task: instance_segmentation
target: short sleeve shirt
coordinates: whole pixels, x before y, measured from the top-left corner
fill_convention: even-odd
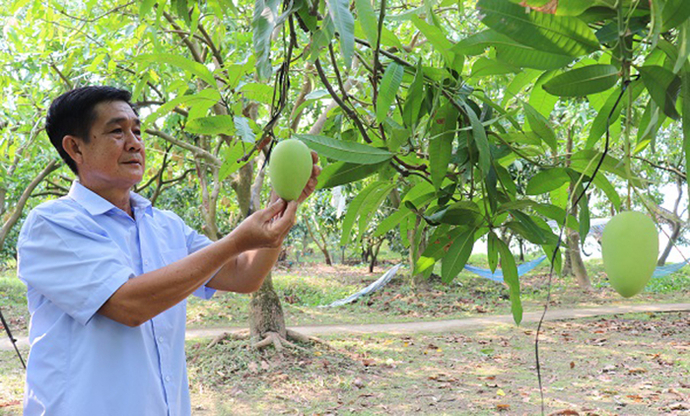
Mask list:
[[[137,327],[129,327],[97,313],[101,306],[128,280],[170,264],[210,244],[210,240],[191,229],[176,214],[151,207],[149,200],[131,192],[131,201],[134,218],[75,181],[66,197],[42,204],[30,212],[21,230],[18,243],[18,276],[27,286],[28,305],[31,316],[29,335],[31,348],[28,360],[24,406],[24,415],[89,415],[189,415],[191,411],[184,347],[186,300]],[[194,293],[207,300],[215,292],[203,285]]]

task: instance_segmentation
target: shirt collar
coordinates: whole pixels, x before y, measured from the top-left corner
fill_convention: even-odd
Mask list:
[[[103,214],[113,209],[118,209],[113,204],[84,186],[76,179],[72,184],[68,196],[87,210],[90,214],[94,216]],[[152,206],[149,200],[131,191],[130,192],[130,198],[132,209],[135,210],[141,209],[148,214],[152,214]]]

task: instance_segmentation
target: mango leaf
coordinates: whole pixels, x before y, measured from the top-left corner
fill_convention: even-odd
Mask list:
[[[323,169],[319,177],[317,189],[324,189],[352,182],[368,177],[382,168],[388,162],[383,162],[376,164],[363,164],[343,162],[337,162],[328,165]]]
[[[414,78],[408,90],[407,96],[403,108],[403,121],[407,127],[411,127],[417,124],[419,120],[420,111],[424,100],[423,88],[424,82],[424,71],[422,65],[421,58],[418,63]]]
[[[157,0],[142,0],[140,4],[139,11],[139,16],[142,21],[148,14],[151,10],[156,1]]]
[[[270,105],[272,101],[274,91],[273,87],[266,84],[260,83],[249,83],[243,85],[239,90],[246,99],[257,101],[264,104]]]
[[[523,102],[523,107],[525,111],[525,115],[533,131],[555,152],[557,149],[557,141],[555,133],[544,116],[537,111],[530,105],[527,103]]]
[[[453,45],[446,37],[440,28],[430,24],[421,19],[416,15],[411,15],[410,20],[434,47],[434,50],[442,55],[446,64],[451,66],[453,62],[453,54],[451,51]]]
[[[540,114],[545,118],[549,119],[559,99],[557,96],[551,94],[544,89],[543,85],[559,74],[557,71],[546,71],[539,77],[532,87],[529,97],[528,103]]]
[[[256,60],[257,73],[260,79],[268,79],[272,73],[272,68],[270,59],[271,39],[279,13],[278,9],[281,3],[280,0],[255,0],[253,17],[252,22],[252,36],[254,52]]]
[[[459,235],[455,238],[443,259],[442,266],[442,281],[447,284],[451,282],[462,270],[466,264],[472,252],[475,240],[474,236],[476,229],[474,228],[470,228]]]
[[[363,236],[372,218],[377,210],[395,187],[395,184],[389,183],[372,192],[362,205],[359,215],[359,237]]]
[[[163,53],[153,53],[140,55],[134,58],[135,61],[149,64],[154,63],[162,63],[172,65],[198,77],[210,86],[215,87],[215,79],[211,71],[204,65],[186,58],[180,55]]]
[[[233,121],[238,135],[242,141],[251,144],[255,143],[256,139],[256,135],[250,126],[249,119],[242,116],[233,115]]]
[[[487,245],[487,258],[490,270],[493,274],[497,268],[498,262],[498,236],[492,231],[490,231],[488,236]]]
[[[185,127],[185,131],[195,134],[199,134],[213,136],[221,134],[230,135],[234,135],[236,130],[233,116],[227,115],[215,115],[217,116],[201,117],[194,119],[188,122]]]
[[[440,259],[444,257],[449,246],[464,229],[459,227],[456,227],[449,230],[447,226],[439,226],[429,238],[429,243],[420,257],[415,264],[413,274],[423,273]]]
[[[682,88],[681,86],[682,112],[683,149],[683,152],[685,156],[685,167],[690,166],[690,69],[688,65],[684,65],[681,70]],[[687,185],[690,191],[690,181]]]
[[[620,93],[618,90],[613,90],[609,95],[605,103],[598,112],[591,126],[588,138],[585,147],[588,149],[592,148],[596,143],[604,134],[608,126],[607,122],[612,123],[618,119],[623,108],[626,108],[629,98],[629,94],[625,93],[618,106],[614,108],[614,106]],[[644,89],[644,85],[640,80],[635,80],[627,87],[632,90],[632,99],[636,100]]]
[[[328,10],[335,27],[336,32],[338,33],[341,47],[341,51],[346,67],[350,68],[352,64],[352,60],[354,52],[354,19],[349,8],[349,0],[326,0]]]
[[[360,213],[361,208],[369,197],[374,193],[387,185],[387,182],[383,181],[377,181],[370,184],[361,191],[348,205],[347,212],[343,220],[342,230],[340,243],[341,247],[347,245],[351,237],[351,232],[355,222]]]
[[[380,124],[385,120],[391,105],[394,101],[398,90],[402,81],[404,70],[402,66],[394,62],[389,64],[384,73],[382,79],[379,89],[377,98],[376,115],[377,120]]]
[[[554,190],[559,188],[570,181],[570,178],[564,168],[553,168],[551,169],[543,170],[530,179],[526,188],[526,194],[531,195],[540,195]]]
[[[555,77],[543,85],[544,89],[551,94],[563,97],[578,97],[605,91],[613,87],[617,82],[619,78],[619,71],[614,65],[590,65],[566,72]]]
[[[667,116],[677,121],[680,117],[676,108],[676,103],[680,90],[682,81],[679,77],[669,70],[661,66],[649,65],[638,67],[642,79],[651,96],[657,104]]]
[[[223,163],[219,171],[219,180],[222,181],[226,179],[230,175],[237,171],[251,160],[243,161],[239,160],[249,151],[249,146],[241,142],[235,142],[235,144],[227,148],[224,155]]]
[[[678,26],[686,21],[690,16],[690,3],[686,0],[666,0],[665,4],[662,11],[662,21],[663,23],[661,31],[666,32]]]
[[[221,99],[220,93],[214,89],[205,89],[195,94],[192,94],[179,96],[167,102],[159,107],[145,119],[144,124],[148,126],[156,122],[160,118],[168,114],[177,107],[183,105],[192,106],[196,103],[203,101],[210,106],[211,106]]]
[[[522,320],[523,310],[520,298],[520,288],[519,279],[514,257],[506,243],[497,238],[496,242],[499,254],[500,254],[500,261],[504,282],[508,285],[509,291],[509,296],[511,303],[511,311],[515,322],[518,326]]]
[[[474,110],[467,102],[463,102],[463,106],[466,114],[470,120],[472,131],[472,135],[479,152],[479,156],[478,165],[481,171],[484,175],[488,174],[489,169],[491,165],[491,153],[485,129]]]
[[[500,33],[522,44],[531,46],[536,49],[541,51],[576,57],[588,54],[600,49],[599,41],[587,24],[577,18],[557,16],[533,11],[526,13],[525,7],[502,0],[479,0],[476,4],[482,16],[482,23]]]
[[[497,52],[497,59],[518,67],[526,68],[530,68],[542,70],[550,70],[564,67],[571,63],[574,59],[572,56],[557,54],[546,52],[515,42],[512,46],[504,45],[498,45],[495,47]]]
[[[479,209],[475,202],[467,201],[459,201],[430,215],[425,217],[429,222],[453,225],[465,225],[476,226],[483,220]]]
[[[301,134],[297,134],[293,136],[302,141],[322,156],[339,161],[365,165],[378,164],[386,161],[392,158],[394,154],[386,150],[355,142],[340,140],[320,135]]]
[[[579,173],[591,176],[594,172],[595,167],[603,154],[599,151],[591,149],[575,152],[571,157],[571,169]],[[625,169],[622,161],[607,154],[604,158],[601,166],[601,170],[614,174],[625,180],[630,181],[633,186],[639,187],[643,186],[645,181],[638,177],[627,173]]]
[[[378,20],[370,0],[355,0],[355,4],[357,11],[357,20],[361,23],[361,27],[364,32],[367,39],[368,40],[372,50],[375,50],[378,39]]]
[[[393,229],[397,226],[404,220],[414,213],[402,205],[401,207],[392,214],[385,217],[379,224],[373,234],[373,238],[379,237],[385,234],[389,231]]]
[[[507,63],[483,57],[479,57],[473,65],[470,76],[472,78],[479,78],[489,76],[510,74],[519,72],[520,68]]]

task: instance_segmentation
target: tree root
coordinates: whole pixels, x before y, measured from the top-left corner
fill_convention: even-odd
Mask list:
[[[258,349],[262,349],[272,345],[275,347],[276,351],[282,351],[286,347],[303,351],[307,350],[291,341],[295,341],[307,344],[311,343],[321,345],[330,349],[336,349],[328,343],[316,337],[308,336],[293,330],[287,329],[286,333],[286,337],[282,337],[278,332],[267,332],[262,340],[252,343],[252,348]],[[206,347],[206,349],[211,349],[219,343],[227,339],[236,340],[245,340],[251,337],[248,330],[229,333],[225,332],[215,337]]]

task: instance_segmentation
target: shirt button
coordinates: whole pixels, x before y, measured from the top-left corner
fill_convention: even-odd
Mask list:
[[[170,382],[171,381],[171,377],[170,376],[166,376],[165,379],[166,382]]]
[[[159,336],[158,339],[158,341],[162,343],[164,340],[165,339],[161,336]]]
[[[144,263],[147,267],[149,265],[149,261],[147,260],[145,260]]]

